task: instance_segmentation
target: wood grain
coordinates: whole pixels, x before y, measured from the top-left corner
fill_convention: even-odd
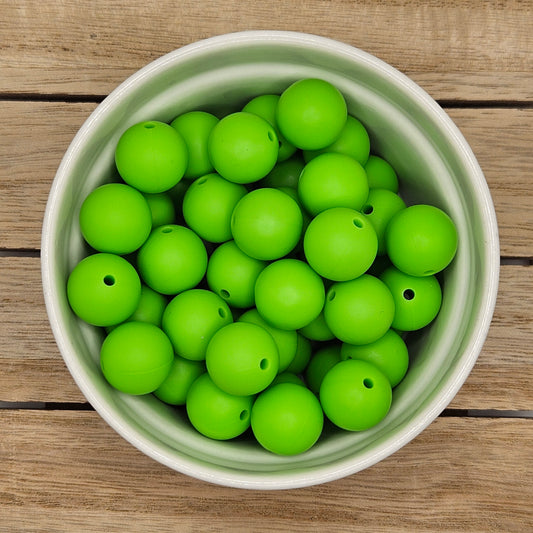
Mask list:
[[[237,0],[217,0],[210,2],[159,0],[137,0],[125,3],[94,0],[81,9],[75,0],[56,2],[38,2],[34,0],[1,0],[0,45],[0,92],[15,93],[106,94],[129,75],[157,57],[199,39],[235,31],[265,29],[301,31],[337,39],[370,52],[406,73],[438,99],[517,100],[532,100],[533,59],[532,12],[530,3],[517,0],[479,2],[399,1],[297,0],[289,2],[282,0],[241,2]]]
[[[0,510],[2,531],[153,531],[314,531],[329,532],[352,531],[362,528],[366,531],[488,531],[524,532],[533,529],[533,512],[529,502],[533,486],[533,420],[439,418],[414,440],[391,457],[364,471],[341,480],[313,487],[280,492],[248,491],[211,485],[177,473],[143,455],[120,437],[93,412],[62,412],[0,411],[0,422],[5,431],[0,446],[2,465],[0,472]]]

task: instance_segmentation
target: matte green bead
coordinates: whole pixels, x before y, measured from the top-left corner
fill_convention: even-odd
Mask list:
[[[168,375],[159,387],[154,391],[154,395],[159,399],[164,402],[171,405],[185,405],[188,391],[195,380],[200,376],[206,372],[204,361],[193,361],[182,358],[176,355],[173,361]]]
[[[143,284],[141,286],[141,296],[137,307],[133,314],[126,321],[146,322],[161,327],[162,317],[168,302],[166,297]]]
[[[394,168],[385,160],[375,155],[370,155],[364,167],[367,174],[368,183],[370,188],[377,188],[386,189],[391,191],[397,193],[399,189],[399,182]]]
[[[335,337],[326,323],[323,312],[321,312],[319,316],[305,327],[300,329],[299,332],[305,337],[311,340],[318,341],[326,341],[334,339]]]
[[[143,194],[148,204],[151,212],[152,224],[153,228],[168,224],[174,224],[176,221],[176,211],[172,197],[169,193],[159,193],[153,194],[145,193]]]
[[[299,374],[303,372],[309,362],[311,355],[312,350],[311,343],[309,340],[299,333],[297,333],[297,346],[296,353],[293,360],[287,368],[286,371],[296,374]]]
[[[341,361],[341,355],[340,346],[335,345],[323,348],[319,350],[314,354],[312,356],[305,372],[306,383],[310,390],[317,394],[319,393],[322,382],[328,371]]]
[[[292,383],[301,386],[305,387],[303,380],[295,374],[287,371],[285,371],[277,375],[269,386],[269,388],[273,387],[278,384],[283,383]]]
[[[305,165],[299,153],[284,161],[276,164],[276,165],[268,175],[259,182],[259,186],[273,188],[286,187],[297,188],[300,175]]]

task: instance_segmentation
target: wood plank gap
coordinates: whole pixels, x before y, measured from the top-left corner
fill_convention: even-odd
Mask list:
[[[449,408],[451,409],[446,409],[438,416],[448,418],[510,418],[533,419],[533,410],[515,410],[493,409],[461,409]]]
[[[30,92],[26,93],[18,93],[0,92],[0,101],[21,101],[44,102],[55,102],[78,103],[101,103],[108,95],[106,94],[80,94],[58,93],[34,93]]]
[[[40,402],[36,401],[18,402],[10,402],[0,401],[0,409],[21,410],[32,410],[61,411],[94,411],[93,406],[88,402]]]
[[[19,249],[0,249],[0,257],[21,257],[40,258],[40,249],[21,248]]]
[[[475,109],[484,109],[488,108],[495,109],[533,109],[533,101],[511,100],[466,100],[440,99],[436,101],[442,108],[466,109],[470,108]]]

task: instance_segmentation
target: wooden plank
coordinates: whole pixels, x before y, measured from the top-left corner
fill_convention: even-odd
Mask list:
[[[40,288],[39,260],[35,258],[0,257],[0,359],[2,366],[0,377],[0,401],[22,401],[77,402],[85,401],[65,366],[56,346],[49,327]],[[530,347],[533,343],[533,268],[514,265],[507,265],[502,267],[500,291],[493,323],[483,350],[473,371],[451,406],[460,409],[533,409],[533,370]]]
[[[247,491],[211,485],[177,473],[145,456],[124,441],[93,412],[47,411],[14,411],[2,410],[0,420],[5,431],[1,444],[2,468],[0,472],[0,511],[3,531],[145,531],[148,526],[151,531],[315,531],[328,532],[351,531],[363,527],[367,531],[530,531],[533,527],[533,513],[530,502],[533,485],[533,421],[520,419],[439,418],[412,442],[384,461],[362,472],[328,484],[281,492]]]
[[[74,135],[97,105],[89,103],[12,102],[0,100],[0,110],[6,127],[0,147],[0,248],[23,248],[38,249],[40,245],[42,217],[51,183],[63,155]],[[533,109],[497,109],[446,109],[449,114],[463,132],[478,159],[488,181],[496,208],[500,229],[501,251],[503,256],[533,257],[533,215],[530,177],[533,171]]]
[[[442,2],[434,0],[428,2],[319,0],[288,2],[282,0],[241,2],[233,0],[207,2],[162,0],[157,2],[136,0],[122,5],[101,0],[92,1],[81,12],[77,1],[47,2],[1,0],[0,92],[19,93],[106,94],[133,72],[159,56],[199,39],[230,32],[255,29],[295,30],[333,38],[363,49],[405,72],[438,99],[531,100],[533,35],[531,31],[532,13],[530,4],[519,0],[480,2]]]

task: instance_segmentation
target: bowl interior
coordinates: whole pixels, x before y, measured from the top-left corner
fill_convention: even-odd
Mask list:
[[[65,361],[84,394],[104,419],[130,442],[164,464],[195,477],[226,485],[253,488],[286,488],[308,485],[335,479],[367,467],[400,448],[432,421],[455,395],[477,358],[491,319],[497,284],[499,253],[494,212],[485,180],[467,144],[448,118],[428,95],[398,72],[377,59],[351,47],[327,39],[286,32],[247,32],[214,38],[182,48],[150,64],[120,86],[92,114],[73,141],[59,169],[50,196],[43,231],[42,263],[45,298],[52,327]],[[182,410],[167,406],[151,395],[133,398],[109,387],[99,369],[99,349],[103,332],[84,324],[73,315],[66,299],[66,280],[73,267],[88,251],[80,234],[77,215],[86,194],[102,183],[115,180],[114,149],[123,131],[140,120],[160,120],[168,122],[183,112],[200,109],[220,115],[240,109],[249,99],[259,94],[280,93],[293,81],[310,76],[328,80],[344,93],[350,113],[362,121],[370,133],[372,151],[384,157],[396,168],[402,184],[401,194],[408,203],[429,203],[444,209],[453,219],[459,231],[459,248],[454,262],[445,272],[442,310],[432,325],[410,339],[410,369],[404,381],[394,390],[393,407],[384,421],[370,430],[356,434],[327,427],[317,445],[304,454],[293,457],[277,456],[263,450],[247,435],[229,442],[217,442],[201,436],[189,425]]]

